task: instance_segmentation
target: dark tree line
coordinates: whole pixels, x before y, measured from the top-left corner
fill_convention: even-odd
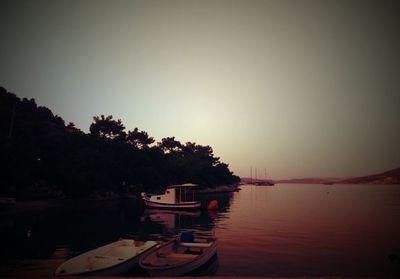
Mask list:
[[[127,131],[120,119],[116,120],[111,116],[95,116],[90,127],[90,133],[84,133],[72,123],[66,125],[62,118],[53,114],[50,109],[37,105],[34,99],[22,99],[0,87],[0,108],[1,182],[0,195],[8,195],[24,198],[34,198],[46,196],[63,196],[78,197],[91,195],[96,192],[135,193],[142,191],[157,191],[170,184],[191,182],[209,187],[237,183],[239,180],[219,158],[214,156],[212,147],[189,142],[183,144],[173,137],[167,137],[156,143],[147,133],[136,128],[132,131]]]

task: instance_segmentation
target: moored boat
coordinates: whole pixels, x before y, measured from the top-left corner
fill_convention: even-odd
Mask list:
[[[68,260],[59,266],[53,275],[58,276],[87,275],[106,276],[121,275],[136,267],[138,264],[140,256],[142,256],[144,252],[149,252],[156,249],[158,242],[154,241],[138,241],[127,239],[122,239],[112,243],[89,251]]]
[[[201,202],[193,200],[193,191],[192,193],[192,197],[191,201],[189,195],[188,191],[193,187],[199,186],[195,184],[181,184],[177,185],[168,186],[164,194],[159,195],[147,194],[143,192],[141,194],[142,199],[147,207],[162,209],[187,209],[185,210],[197,209],[201,207]]]
[[[264,180],[266,181],[258,181],[254,182],[254,185],[261,186],[274,186],[274,183],[270,182],[272,181],[268,181]]]
[[[208,240],[204,240],[188,239],[184,239],[182,236],[178,239],[174,239],[161,246],[155,250],[147,253],[139,260],[139,265],[148,272],[149,275],[154,276],[178,276],[187,274],[199,268],[205,264],[216,254],[217,248],[217,239],[213,238]]]

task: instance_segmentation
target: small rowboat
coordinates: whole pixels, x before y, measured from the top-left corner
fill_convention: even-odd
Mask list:
[[[161,246],[155,250],[147,252],[140,260],[138,264],[152,276],[178,276],[187,274],[206,264],[214,254],[215,255],[217,248],[217,239],[213,238],[205,242],[196,241],[192,242],[182,242],[181,240],[177,239],[172,240]]]
[[[107,276],[120,275],[125,273],[137,266],[139,261],[140,256],[142,256],[144,252],[148,252],[157,248],[157,241],[148,241],[144,242],[127,239],[122,239],[107,245],[89,251],[68,260],[59,266],[53,275],[58,276],[85,275],[94,275]]]

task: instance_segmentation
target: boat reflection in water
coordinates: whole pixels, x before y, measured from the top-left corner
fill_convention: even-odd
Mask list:
[[[153,209],[146,209],[143,214],[141,218],[144,222],[147,218],[152,222],[163,225],[167,231],[172,231],[176,228],[180,228],[186,224],[193,223],[193,219],[201,216],[201,211],[181,211],[175,210]]]

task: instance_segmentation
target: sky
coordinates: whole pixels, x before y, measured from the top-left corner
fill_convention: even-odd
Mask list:
[[[48,107],[56,114],[88,133],[93,116],[104,114],[122,120],[128,131],[137,127],[158,140],[172,136],[183,143],[188,141],[211,146],[215,153],[237,175],[250,177],[250,168],[257,169],[259,178],[271,178],[320,177],[344,177],[376,173],[400,166],[400,53],[399,5],[394,1],[298,1],[206,0],[80,1],[72,0],[38,1],[0,0],[0,85],[21,97],[34,98],[38,104]]]

